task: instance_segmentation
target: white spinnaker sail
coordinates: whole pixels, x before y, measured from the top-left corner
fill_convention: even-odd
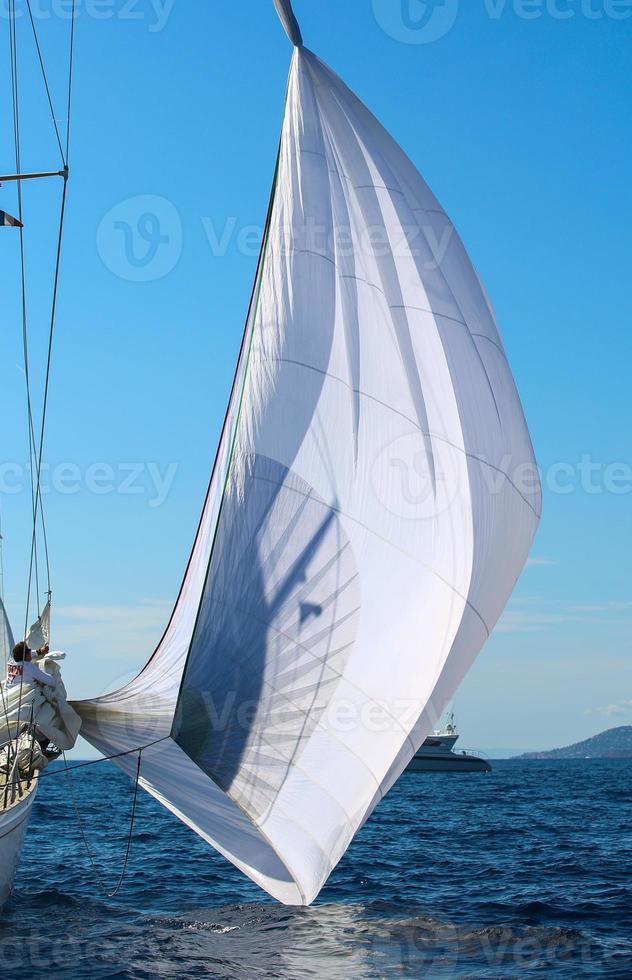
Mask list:
[[[108,756],[143,747],[141,785],[272,895],[286,903],[311,903],[367,816],[413,756],[489,635],[524,565],[540,514],[540,492],[529,435],[491,307],[452,223],[402,150],[343,82],[312,53],[297,45],[292,62],[279,157],[265,240],[228,414],[196,542],[172,619],[156,652],[138,678],[113,695],[78,704],[85,737]],[[274,0],[292,40],[301,40],[288,0]],[[115,760],[130,774],[136,773],[133,755]]]

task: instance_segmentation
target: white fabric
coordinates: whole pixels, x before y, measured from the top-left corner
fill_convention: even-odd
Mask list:
[[[33,723],[48,738],[64,751],[71,749],[75,744],[81,725],[81,718],[68,702],[66,690],[62,680],[60,669],[55,659],[44,658],[40,663],[46,668],[45,673],[51,677],[52,686],[42,684],[25,676],[23,684],[3,685],[3,702],[0,717],[0,746],[10,739],[16,737],[23,725]]]
[[[287,33],[289,38],[295,46],[301,46],[303,42],[300,29],[292,8],[291,0],[273,0],[280,18]]]
[[[23,662],[17,663],[11,660],[7,666],[7,671],[6,688],[10,689],[21,684],[30,684],[36,681],[42,684],[53,687],[55,686],[55,681],[52,676],[40,668],[36,662]]]
[[[85,737],[106,754],[145,749],[141,784],[271,894],[285,902],[311,903],[365,819],[423,742],[497,621],[524,563],[539,520],[540,494],[529,436],[491,307],[451,222],[405,154],[340,79],[311,53],[299,46],[292,61],[273,207],[233,393],[203,517],[177,605],[162,642],[141,675],[117,693],[78,705]],[[133,774],[135,761],[131,755],[117,762]]]
[[[49,760],[44,754],[38,741],[32,733],[25,732],[15,740],[6,744],[0,751],[0,772],[10,775],[16,762],[19,772],[24,776],[28,776],[34,772],[44,770],[49,765]]]
[[[30,649],[34,650],[38,650],[50,643],[50,626],[51,606],[50,601],[48,601],[41,615],[37,620],[30,628],[27,636],[26,641]]]

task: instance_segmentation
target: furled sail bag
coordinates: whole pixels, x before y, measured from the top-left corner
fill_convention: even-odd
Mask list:
[[[114,694],[78,704],[85,737],[107,755],[142,749],[141,785],[269,893],[287,904],[312,902],[355,834],[421,744],[489,635],[522,569],[539,520],[540,494],[529,435],[490,304],[449,218],[403,151],[344,83],[303,44],[289,0],[275,0],[294,49],[278,162],[266,232],[230,405],[198,534],[177,605],[157,651],[136,680]],[[133,776],[137,759],[131,754],[116,761]]]

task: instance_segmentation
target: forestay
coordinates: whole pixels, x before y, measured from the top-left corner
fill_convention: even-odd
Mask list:
[[[400,147],[338,77],[302,45],[289,2],[277,0],[278,8],[295,47],[269,218],[235,382],[205,508],[179,599],[160,645],[139,677],[114,694],[79,704],[85,738],[109,756],[143,747],[141,785],[268,892],[285,903],[311,903],[358,829],[416,752],[492,630],[522,569],[538,522],[540,493],[529,435],[490,304],[451,221]],[[116,761],[133,776],[137,761],[131,754]]]

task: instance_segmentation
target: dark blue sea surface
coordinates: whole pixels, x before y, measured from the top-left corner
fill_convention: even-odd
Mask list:
[[[0,978],[245,978],[317,978],[321,980],[394,977],[433,978],[632,978],[632,763],[623,760],[589,761],[511,761],[495,763],[492,774],[405,774],[363,829],[312,909],[292,909],[276,905],[146,794],[140,793],[128,874],[115,899],[103,898],[81,842],[65,774],[42,779],[13,899],[0,920]],[[114,889],[125,853],[132,797],[130,781],[107,763],[72,773],[78,806],[106,890]]]

